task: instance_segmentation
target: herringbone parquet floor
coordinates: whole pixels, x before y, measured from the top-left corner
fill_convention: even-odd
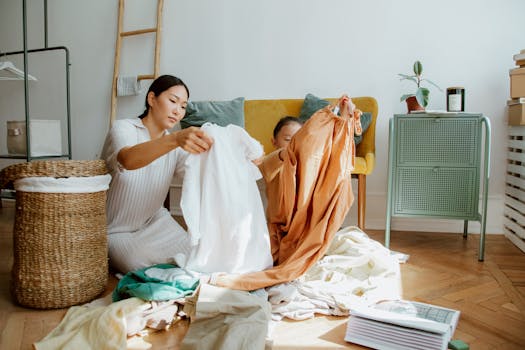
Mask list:
[[[461,310],[461,317],[454,337],[468,343],[471,349],[525,349],[525,255],[502,235],[488,235],[484,262],[477,261],[478,235],[471,235],[465,241],[460,234],[416,232],[392,232],[391,249],[411,255],[408,262],[401,265],[403,298],[436,304]],[[14,304],[9,293],[9,274],[12,262],[12,228],[14,212],[12,204],[4,202],[4,207],[0,209],[0,350],[32,349],[32,343],[42,338],[59,323],[66,310],[56,310],[42,311],[27,309]],[[274,349],[361,349],[362,347],[344,342],[345,318],[319,316],[312,320],[296,322],[286,321],[280,323],[274,333]],[[176,349],[187,328],[186,322],[181,322],[168,331],[149,335],[145,340],[151,344],[153,349]],[[383,231],[366,231],[373,239],[383,242]],[[106,293],[115,286],[115,279],[111,278]],[[144,343],[138,342],[135,349],[144,348]]]

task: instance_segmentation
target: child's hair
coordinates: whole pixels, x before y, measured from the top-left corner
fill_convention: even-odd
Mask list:
[[[285,116],[278,121],[273,131],[273,137],[276,138],[280,130],[285,126],[292,123],[296,123],[300,125],[303,125],[303,120],[302,122],[299,118],[292,116]]]
[[[183,86],[185,89],[189,99],[189,89],[183,81],[177,77],[170,75],[161,75],[154,80],[150,86],[147,94],[145,100],[145,111],[139,116],[142,120],[148,113],[150,107],[148,101],[148,96],[149,92],[154,92],[155,96],[159,96],[163,92],[167,90],[173,86]]]

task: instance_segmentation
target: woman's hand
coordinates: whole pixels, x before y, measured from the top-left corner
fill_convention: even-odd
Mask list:
[[[182,148],[188,152],[194,154],[198,154],[209,150],[213,143],[213,139],[203,131],[199,128],[195,127],[190,127],[173,133],[176,142],[178,146]]]

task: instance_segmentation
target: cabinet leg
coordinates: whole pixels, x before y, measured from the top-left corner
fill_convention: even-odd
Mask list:
[[[468,231],[468,220],[464,220],[463,238],[466,239],[467,239]]]
[[[365,221],[366,201],[366,175],[362,174],[358,174],[358,226],[361,230],[365,231]]]
[[[480,236],[479,249],[478,261],[482,262],[483,260],[484,262],[485,241],[486,227],[486,204],[485,202],[484,216],[482,217],[481,224]],[[486,197],[485,200],[486,202]]]

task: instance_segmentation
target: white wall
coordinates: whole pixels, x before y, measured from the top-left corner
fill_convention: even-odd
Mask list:
[[[378,99],[380,110],[377,132],[377,168],[367,181],[368,195],[367,228],[383,228],[386,196],[388,120],[393,114],[405,112],[406,108],[398,99],[414,87],[398,80],[397,73],[410,73],[412,64],[417,58],[423,62],[425,75],[442,87],[461,85],[466,88],[466,111],[486,113],[492,124],[492,156],[489,204],[488,232],[501,233],[505,174],[506,130],[505,104],[509,96],[509,69],[515,65],[511,57],[525,47],[525,2],[520,0],[443,0],[439,1],[391,0],[362,1],[356,0],[268,0],[264,1],[234,0],[165,0],[161,55],[161,72],[180,76],[189,86],[193,100],[209,99],[220,100],[243,96],[248,99],[281,98],[302,98],[308,92],[327,97],[346,92],[353,96],[371,95]],[[49,0],[49,45],[66,45],[71,51],[71,69],[73,158],[92,159],[98,157],[108,124],[117,20],[117,1],[97,0],[85,1]],[[1,1],[0,6],[0,52],[22,49],[20,1]],[[125,75],[147,74],[152,63],[153,45],[146,38],[125,40],[121,73]],[[127,0],[125,29],[150,27],[154,22],[155,1]],[[30,48],[41,46],[42,1],[28,0]],[[142,110],[144,96],[120,98],[118,117],[134,117]],[[445,109],[445,94],[432,88],[429,109]],[[432,222],[425,230],[461,230],[461,222]],[[423,228],[396,218],[392,228]],[[355,207],[348,221],[355,222]],[[6,103],[1,100],[0,114]]]

